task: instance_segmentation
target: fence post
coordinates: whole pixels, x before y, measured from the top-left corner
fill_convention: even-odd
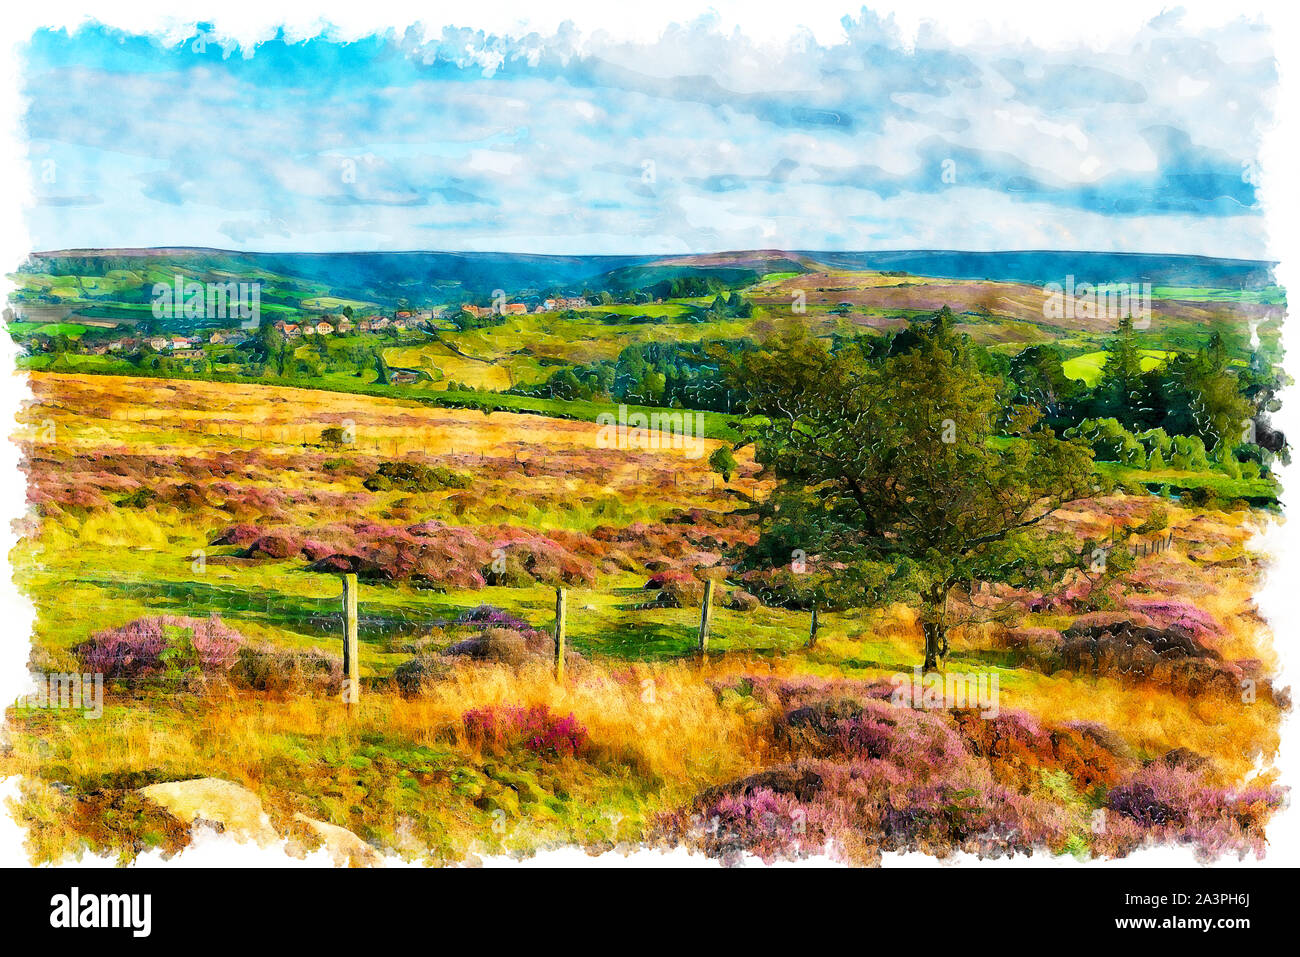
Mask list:
[[[711,622],[714,582],[712,578],[705,579],[705,585],[699,633],[698,648],[700,655],[704,655],[707,651],[707,647]]]
[[[814,602],[811,612],[810,631],[807,646],[809,648],[815,647],[819,622],[818,621],[818,605]]]
[[[350,708],[359,701],[358,621],[357,604],[357,579],[354,573],[343,574],[343,601],[345,624],[343,663],[342,701]]]
[[[556,592],[555,656],[555,677],[557,682],[562,682],[564,675],[565,641],[565,622],[567,598],[566,589],[557,587]]]

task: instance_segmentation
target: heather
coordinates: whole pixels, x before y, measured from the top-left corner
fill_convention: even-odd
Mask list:
[[[181,616],[155,616],[138,619],[121,627],[97,632],[77,649],[84,671],[101,674],[106,678],[130,680],[179,676],[194,672],[202,676],[226,674],[234,664],[246,639],[215,615],[205,620]]]
[[[552,714],[546,706],[538,705],[527,709],[519,707],[493,707],[467,710],[462,717],[466,737],[474,746],[491,749],[505,749],[521,747],[538,754],[556,756],[574,756],[584,749],[589,733],[574,717],[572,713],[562,716]]]
[[[913,672],[923,640],[919,607],[906,595],[866,607],[843,607],[837,577],[860,591],[888,580],[844,563],[834,544],[795,559],[796,540],[764,540],[763,561],[750,564],[774,484],[743,447],[729,479],[710,473],[707,456],[595,447],[592,423],[428,407],[396,400],[247,385],[36,375],[30,422],[54,421],[58,442],[23,439],[31,505],[14,558],[16,583],[36,607],[32,670],[106,674],[104,717],[93,722],[59,711],[9,708],[0,742],[0,773],[24,778],[16,806],[34,861],[58,861],[88,851],[128,860],[153,848],[174,854],[194,838],[139,793],[144,785],[216,776],[257,793],[277,830],[292,834],[297,813],[347,829],[378,852],[441,864],[576,845],[594,853],[640,847],[686,848],[725,863],[822,856],[872,866],[892,852],[1099,858],[1170,846],[1207,859],[1268,853],[1268,827],[1285,802],[1271,769],[1289,699],[1277,682],[1277,652],[1253,599],[1265,561],[1250,541],[1257,527],[1277,520],[1261,509],[1230,510],[1122,490],[1054,511],[1044,527],[1079,544],[1173,534],[1170,550],[1075,571],[1051,592],[1020,580],[953,597],[948,672],[1000,678],[998,713],[893,705],[893,675]],[[341,705],[341,573],[358,574],[361,702]],[[566,675],[554,680],[555,588],[567,589]],[[700,604],[706,579],[715,581],[709,650],[699,654]],[[321,430],[353,420],[358,442],[327,448]],[[813,604],[820,614],[816,643],[809,642]]]

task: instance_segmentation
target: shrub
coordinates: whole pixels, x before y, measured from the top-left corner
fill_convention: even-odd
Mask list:
[[[729,446],[723,445],[714,451],[708,460],[710,468],[723,476],[725,482],[730,482],[732,476],[738,468],[738,464]]]
[[[1083,437],[1091,446],[1097,460],[1119,462],[1132,468],[1145,468],[1147,464],[1145,448],[1138,438],[1128,431],[1114,418],[1084,419],[1078,426],[1065,430],[1064,438]]]
[[[523,634],[508,628],[494,627],[455,643],[446,650],[448,656],[465,656],[474,660],[492,662],[518,667],[526,662],[530,657],[544,653],[537,641],[531,646]]]
[[[506,628],[524,634],[532,633],[545,634],[519,617],[490,604],[482,604],[458,616],[457,622],[461,624],[468,624]]]
[[[665,570],[654,575],[645,583],[644,588],[656,590],[655,601],[667,607],[683,608],[699,605],[703,599],[704,583],[689,572],[676,570]]]
[[[1179,435],[1172,438],[1172,454],[1170,460],[1172,467],[1179,470],[1197,472],[1210,471],[1210,466],[1204,444],[1200,437]]]
[[[1170,453],[1172,446],[1171,437],[1161,427],[1135,434],[1135,438],[1141,442],[1149,457],[1154,456],[1159,456],[1162,462]],[[1150,468],[1156,468],[1152,464]]]
[[[230,672],[232,682],[252,690],[277,693],[296,693],[316,695],[334,694],[340,690],[342,679],[342,658],[314,649],[305,651],[283,650],[270,647],[252,648],[242,647]]]
[[[1136,534],[1141,535],[1162,531],[1169,527],[1169,516],[1168,511],[1163,505],[1155,505],[1145,520],[1133,530]]]
[[[563,717],[553,714],[546,705],[536,705],[530,708],[490,706],[466,711],[462,717],[467,738],[478,747],[496,750],[507,750],[522,747],[535,753],[553,756],[574,756],[582,751],[588,740],[588,731],[571,713]]]
[[[393,677],[400,691],[407,695],[419,694],[427,683],[440,679],[448,673],[448,667],[445,659],[424,655],[418,655],[401,664],[394,670]]]
[[[1181,843],[1193,846],[1202,860],[1209,860],[1229,852],[1242,856],[1252,851],[1261,858],[1265,849],[1264,823],[1282,804],[1285,792],[1275,787],[1255,787],[1236,792],[1209,786],[1201,773],[1184,766],[1153,763],[1107,794],[1106,807],[1115,814],[1106,828],[1094,843],[1102,853],[1125,854],[1144,843]]]
[[[98,632],[76,649],[83,666],[89,672],[103,674],[106,678],[127,680],[154,677],[182,680],[228,672],[235,662],[245,638],[227,625],[215,614],[207,619],[173,616],[151,616],[138,619],[123,626]]]
[[[439,466],[430,467],[416,463],[402,462],[387,462],[380,465],[375,475],[365,481],[363,486],[372,491],[383,491],[395,489],[411,492],[431,492],[448,488],[457,489],[470,488],[473,478]]]

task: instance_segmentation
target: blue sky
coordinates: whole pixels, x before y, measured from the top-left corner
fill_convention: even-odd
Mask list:
[[[93,26],[35,35],[25,49],[26,124],[35,199],[27,224],[33,248],[199,245],[254,250],[501,250],[543,253],[684,253],[746,248],[829,249],[1100,249],[1267,258],[1268,248],[1253,166],[1270,114],[1276,71],[1268,32],[1243,20],[1197,35],[1170,13],[1110,46],[1049,51],[1015,43],[955,46],[927,29],[906,49],[891,26],[864,9],[833,43],[796,29],[783,44],[756,43],[705,18],[636,44],[562,28],[556,34],[501,37],[457,28],[384,34],[354,42],[270,40],[244,49],[203,32],[177,45]]]

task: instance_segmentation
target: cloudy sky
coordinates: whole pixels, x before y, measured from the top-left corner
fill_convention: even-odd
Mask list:
[[[454,28],[390,33],[343,44],[328,38],[240,47],[203,32],[180,44],[98,28],[38,33],[25,48],[26,121],[35,203],[27,217],[33,248],[187,245],[259,250],[459,249],[559,253],[677,253],[765,247],[796,249],[1081,249],[1191,253],[1260,259],[1268,254],[1254,160],[1270,116],[1276,70],[1268,32],[1244,21],[1199,34],[1168,14],[1109,47],[1048,51],[1023,45],[954,46],[928,30],[905,48],[892,28],[864,10],[830,43],[797,29],[779,44],[758,44],[705,18],[636,44],[560,29],[556,34],[503,37]]]

